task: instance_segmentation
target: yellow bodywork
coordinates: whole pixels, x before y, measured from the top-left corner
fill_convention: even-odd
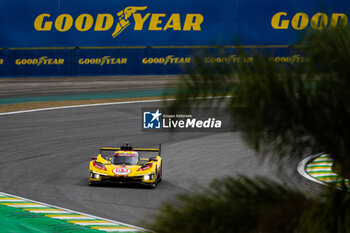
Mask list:
[[[120,183],[140,183],[152,185],[156,184],[160,180],[162,173],[161,175],[162,158],[158,155],[152,159],[144,158],[140,158],[139,164],[135,165],[116,165],[112,163],[112,158],[107,157],[103,157],[102,154],[98,154],[98,156],[90,162],[89,167],[89,183],[97,183],[103,181],[110,181]],[[142,167],[144,167],[151,164],[153,165],[151,167],[144,170],[138,170]],[[118,153],[135,153],[132,151],[115,151]]]

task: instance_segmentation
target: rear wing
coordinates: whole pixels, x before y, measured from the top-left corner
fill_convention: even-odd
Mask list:
[[[158,148],[132,148],[133,151],[148,152],[159,152],[159,156],[161,156],[161,145],[160,143]],[[116,148],[118,147],[101,147],[100,149],[100,153],[102,153],[102,151],[117,151],[122,149],[120,147]]]

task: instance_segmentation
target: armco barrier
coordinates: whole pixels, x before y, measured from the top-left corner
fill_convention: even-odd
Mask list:
[[[286,2],[275,0],[260,1],[256,0],[222,0],[218,1],[200,0],[179,0],[175,1],[153,0],[134,0],[126,1],[104,0],[99,1],[89,0],[79,0],[33,1],[14,0],[10,1],[0,1],[0,76],[91,75],[138,74],[175,74],[182,73],[181,65],[191,63],[193,54],[204,48],[219,46],[224,46],[235,57],[234,45],[253,47],[281,48],[275,51],[276,58],[298,56],[290,51],[286,53],[285,48],[297,42],[303,32],[310,29],[317,30],[327,27],[343,26],[347,25],[350,6],[350,2],[345,0],[333,1],[329,0],[293,1]]]

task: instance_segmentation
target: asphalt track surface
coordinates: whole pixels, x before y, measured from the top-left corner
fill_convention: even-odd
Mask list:
[[[54,110],[0,116],[0,191],[94,215],[144,227],[146,221],[152,221],[153,216],[164,201],[172,201],[178,193],[191,193],[198,184],[205,185],[215,178],[245,174],[249,176],[264,175],[276,180],[282,178],[275,166],[268,161],[262,162],[242,141],[239,133],[196,133],[192,132],[180,133],[165,133],[141,132],[141,107],[161,106],[159,102],[150,102]],[[163,174],[163,182],[154,189],[145,189],[138,186],[110,186],[92,187],[88,185],[88,164],[91,157],[97,154],[100,143],[105,146],[117,146],[125,142],[129,142],[136,146],[156,146],[161,142],[164,161]],[[297,173],[296,164],[288,164],[284,174],[287,174],[285,182],[298,187],[307,186],[311,183]]]
[[[104,93],[106,92],[135,91],[146,90],[163,89],[167,87],[173,87],[177,80],[182,78],[180,76],[163,76],[99,76],[77,77],[49,77],[27,78],[0,78],[0,98],[43,96],[78,94]]]

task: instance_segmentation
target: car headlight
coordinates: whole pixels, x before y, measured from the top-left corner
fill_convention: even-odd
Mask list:
[[[92,172],[91,171],[91,175],[90,173],[91,178],[95,179],[99,179],[100,177],[100,175],[96,173]]]
[[[152,172],[151,174],[145,175],[144,176],[144,180],[152,180],[154,178],[154,174]]]

